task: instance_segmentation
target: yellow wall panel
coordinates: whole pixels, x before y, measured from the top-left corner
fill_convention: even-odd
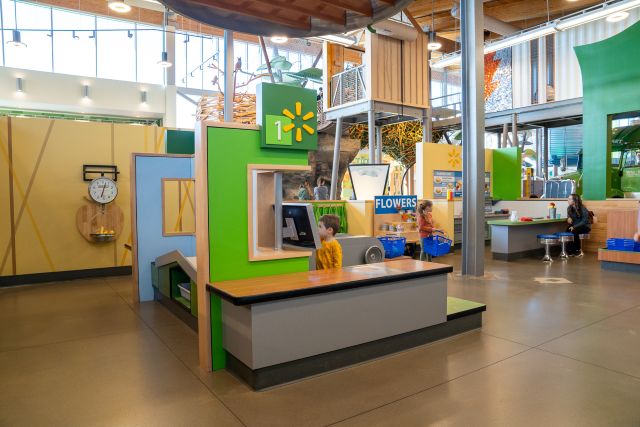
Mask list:
[[[11,118],[13,133],[13,154],[16,178],[14,186],[16,219],[23,202],[22,193],[26,192],[37,164],[38,166],[28,198],[28,209],[24,210],[16,235],[17,274],[24,274],[110,267],[122,265],[131,265],[131,258],[124,246],[130,240],[130,170],[131,152],[164,151],[164,144],[158,140],[161,132],[158,127],[29,118]],[[117,183],[119,192],[115,202],[126,216],[122,234],[115,243],[91,243],[84,239],[76,228],[76,211],[88,202],[87,183],[82,178],[82,164],[116,164],[120,173]],[[8,174],[0,174],[0,257],[4,252],[10,233],[8,202]],[[6,148],[7,119],[0,119],[0,144]],[[51,123],[53,124],[46,147],[41,151]],[[10,261],[0,274],[11,275]],[[6,165],[5,160],[0,158],[0,164]]]
[[[9,181],[8,177],[9,165],[6,157],[8,146],[8,141],[7,137],[8,127],[8,117],[0,117],[0,258],[0,275],[7,275],[12,274],[10,239],[10,220]],[[4,268],[1,263],[5,257]]]

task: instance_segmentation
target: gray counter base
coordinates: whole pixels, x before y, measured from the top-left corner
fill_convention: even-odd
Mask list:
[[[228,352],[226,369],[233,373],[250,385],[255,390],[261,390],[356,364],[412,348],[480,328],[482,324],[482,312],[475,312],[446,322],[421,329],[326,353],[280,364],[253,370]]]
[[[537,235],[542,234],[552,234],[565,231],[567,224],[564,222],[556,222],[554,223],[534,223],[523,225],[491,225],[492,229],[491,251],[494,259],[510,261],[526,257],[532,257],[539,256],[541,259],[544,254],[544,246],[540,244]],[[551,246],[552,254],[559,253],[559,246]]]

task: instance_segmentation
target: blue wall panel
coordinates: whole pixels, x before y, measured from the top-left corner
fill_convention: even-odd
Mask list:
[[[140,301],[148,301],[153,300],[153,291],[151,277],[151,263],[159,256],[178,249],[186,256],[195,256],[195,236],[179,236],[163,237],[162,232],[162,178],[194,178],[194,163],[193,158],[183,157],[135,156],[136,166],[136,233],[138,264],[138,278],[133,278],[138,280]]]

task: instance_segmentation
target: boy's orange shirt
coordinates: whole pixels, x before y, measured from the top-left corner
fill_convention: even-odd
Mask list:
[[[325,269],[342,268],[342,249],[339,243],[336,239],[334,239],[328,242],[325,240],[322,241],[322,247],[316,251],[316,269],[318,270]]]

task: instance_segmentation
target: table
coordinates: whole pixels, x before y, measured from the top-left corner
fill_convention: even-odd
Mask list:
[[[507,220],[499,220],[487,221],[491,228],[491,249],[493,258],[507,261],[511,261],[525,257],[541,254],[545,251],[537,239],[537,235],[542,234],[552,234],[566,231],[567,221],[565,217],[558,219],[542,219],[529,222],[521,221],[514,222]]]

